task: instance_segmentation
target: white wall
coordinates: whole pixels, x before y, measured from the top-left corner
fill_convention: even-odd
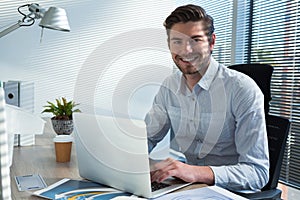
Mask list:
[[[47,100],[51,101],[58,97],[64,96],[71,99],[76,92],[77,98],[83,106],[92,102],[98,107],[105,108],[112,107],[112,97],[118,94],[116,99],[129,98],[127,109],[132,109],[128,113],[139,113],[140,102],[146,99],[151,102],[156,86],[173,68],[167,48],[164,28],[162,24],[167,15],[175,8],[175,4],[170,1],[98,1],[94,0],[80,1],[71,0],[65,1],[54,0],[50,1],[24,1],[2,0],[0,4],[0,30],[16,22],[21,16],[17,11],[18,6],[28,3],[38,3],[44,7],[56,6],[64,8],[67,12],[72,32],[62,32],[45,29],[41,43],[40,41],[41,29],[38,25],[39,20],[32,27],[22,27],[0,39],[0,81],[14,80],[31,81],[35,83],[35,112],[40,113]],[[144,41],[147,47],[142,49],[140,43]],[[135,102],[136,106],[132,106],[131,102]],[[125,88],[120,88],[120,85],[125,85]],[[120,105],[116,101],[113,105]],[[150,45],[157,42],[161,44]],[[125,108],[120,108],[123,113]],[[140,91],[146,95],[140,95]],[[138,79],[138,82],[131,81]]]

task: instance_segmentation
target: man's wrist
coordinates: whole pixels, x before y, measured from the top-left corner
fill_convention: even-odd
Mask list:
[[[215,181],[215,178],[213,170],[212,171],[211,167],[207,166],[195,166],[197,169],[197,174],[196,172],[197,179],[196,177],[197,181],[196,182],[204,183],[208,185],[214,185]]]

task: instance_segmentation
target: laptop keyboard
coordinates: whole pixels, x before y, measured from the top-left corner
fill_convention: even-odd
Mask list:
[[[152,192],[156,191],[157,190],[162,189],[171,185],[164,183],[152,182],[151,185]]]

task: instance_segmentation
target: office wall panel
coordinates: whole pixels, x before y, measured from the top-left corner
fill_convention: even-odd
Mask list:
[[[92,0],[81,2],[69,0],[69,1],[54,1],[39,1],[38,3],[45,7],[54,6],[63,7],[67,12],[71,28],[71,32],[62,32],[45,29],[41,39],[41,29],[37,23],[30,27],[22,27],[0,39],[0,66],[1,70],[0,77],[1,81],[14,80],[31,81],[35,83],[35,112],[39,113],[47,100],[53,100],[58,97],[64,96],[68,98],[73,98],[77,77],[81,69],[87,61],[91,53],[109,39],[130,31],[146,28],[158,28],[163,29],[163,21],[166,16],[175,6],[173,2],[159,1],[110,1],[98,1]],[[21,16],[17,11],[17,7],[26,3],[31,3],[35,1],[6,1],[0,1],[0,28],[4,28],[16,22]],[[131,63],[145,61],[144,57],[149,57],[149,52],[144,51],[145,54],[135,58]],[[104,55],[99,55],[100,62]],[[126,54],[120,57],[126,58]],[[95,68],[102,67],[94,65]],[[115,58],[115,62],[119,58]]]

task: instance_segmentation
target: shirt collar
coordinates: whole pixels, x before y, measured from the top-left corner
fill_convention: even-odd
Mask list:
[[[218,70],[219,63],[211,56],[210,62],[209,66],[207,70],[203,76],[198,83],[199,86],[205,90],[208,90]]]

